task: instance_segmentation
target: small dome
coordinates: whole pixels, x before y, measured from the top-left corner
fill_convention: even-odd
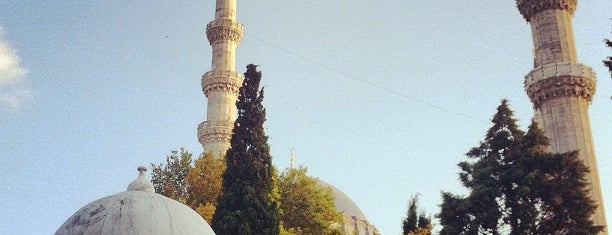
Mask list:
[[[102,198],[88,204],[80,209],[73,215],[57,230],[56,235],[86,234],[104,234],[117,235],[121,234],[172,235],[187,234],[214,235],[215,233],[202,217],[189,207],[179,202],[154,192],[153,186],[144,175],[146,168],[139,167],[140,174],[137,180],[130,184],[127,191]]]

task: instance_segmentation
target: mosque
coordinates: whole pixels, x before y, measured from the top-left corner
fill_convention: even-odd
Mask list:
[[[579,150],[580,158],[590,170],[588,181],[591,197],[598,205],[593,218],[596,224],[605,226],[606,222],[602,196],[591,131],[588,108],[594,94],[596,82],[594,73],[590,67],[578,62],[572,26],[572,17],[577,5],[578,0],[516,0],[516,5],[520,13],[531,26],[534,49],[534,68],[525,77],[524,86],[532,102],[536,120],[551,142],[550,151],[557,153]],[[202,89],[208,100],[206,120],[198,126],[198,138],[205,151],[215,154],[224,152],[228,148],[236,113],[235,103],[242,77],[235,71],[235,61],[236,49],[243,35],[243,27],[236,19],[236,0],[216,0],[215,19],[207,25],[206,34],[212,48],[212,68],[202,76]],[[322,182],[323,186],[332,188],[336,197],[337,206],[347,218],[355,218],[354,221],[365,221],[362,227],[369,228],[365,216],[346,194],[329,184]]]
[[[207,235],[214,235],[215,233],[206,221],[196,212],[184,204],[159,194],[155,193],[153,184],[145,177],[146,167],[138,167],[139,175],[137,179],[128,185],[127,191],[119,193],[96,200],[82,207],[63,223],[54,235],[110,234],[167,235],[186,235],[190,234]],[[345,194],[326,182],[319,180],[318,182],[321,187],[328,187],[332,189],[337,209],[344,213],[344,224],[340,225],[345,234],[372,235],[379,234],[375,227],[368,223],[363,213],[355,203]]]
[[[571,19],[577,5],[577,0],[516,0],[517,7],[524,18],[531,26],[534,48],[534,68],[525,77],[524,85],[528,95],[532,102],[536,119],[551,142],[550,151],[560,153],[578,149],[581,158],[590,169],[588,180],[591,197],[598,205],[593,219],[597,225],[606,225],[603,202],[590,125],[588,109],[595,91],[596,80],[592,68],[578,62],[575,46]],[[145,168],[139,168],[140,174],[139,178],[128,186],[128,191],[97,200],[80,209],[61,226],[55,234],[61,235],[70,234],[214,234],[209,225],[194,211],[182,204],[153,192],[153,186],[144,176]],[[197,136],[205,151],[219,156],[228,149],[236,113],[235,103],[243,77],[235,71],[235,52],[243,34],[243,26],[236,21],[236,0],[216,0],[215,19],[207,25],[206,34],[212,48],[212,69],[202,76],[202,89],[208,101],[206,120],[199,124]],[[375,226],[369,223],[362,211],[345,193],[327,182],[319,181],[320,187],[332,188],[337,209],[343,213],[345,221],[342,227],[347,234],[370,235],[379,234]],[[609,234],[605,231],[599,234]]]
[[[57,230],[56,235],[88,234],[214,234],[211,228],[197,213],[186,206],[178,202],[154,192],[152,184],[144,178],[145,167],[139,167],[140,175],[137,180],[130,184],[127,191],[96,200],[80,209]],[[207,120],[198,125],[198,138],[205,151],[220,156],[230,147],[233,124],[236,117],[236,109],[235,105],[239,89],[242,84],[242,74],[235,72],[235,52],[243,34],[243,26],[236,21],[236,0],[216,0],[215,19],[207,25],[206,34],[212,48],[212,69],[202,76],[202,89],[208,100],[207,107]],[[340,226],[345,234],[366,235],[379,235],[378,231],[374,225],[370,224],[362,211],[350,197],[334,186],[319,179],[318,184],[322,187],[331,189],[334,197],[337,210],[343,214],[344,222]]]
[[[242,83],[242,75],[235,71],[235,61],[236,49],[243,35],[243,25],[236,21],[236,0],[217,0],[216,5],[215,19],[208,24],[206,30],[207,37],[212,48],[212,68],[202,76],[202,89],[207,99],[207,119],[198,126],[198,138],[203,147],[204,151],[220,156],[230,147],[230,143],[234,121],[236,117],[236,109],[235,105],[239,89]],[[367,235],[374,235],[379,233],[374,225],[370,224],[361,210],[348,196],[337,188],[326,182],[319,181],[320,186],[332,189],[338,211],[343,213],[344,221],[342,228],[346,234]]]

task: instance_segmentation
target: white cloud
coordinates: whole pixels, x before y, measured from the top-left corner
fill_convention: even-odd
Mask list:
[[[4,38],[1,26],[0,27],[0,107],[13,111],[19,111],[31,97],[31,92],[21,83],[28,71],[20,65],[21,61],[18,55]]]
[[[0,105],[6,109],[17,112],[21,110],[26,103],[31,99],[31,92],[27,89],[16,87],[10,87],[6,89],[0,85]]]

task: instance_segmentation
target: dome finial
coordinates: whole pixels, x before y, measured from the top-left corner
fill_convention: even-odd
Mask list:
[[[148,169],[144,166],[139,166],[138,168],[139,174],[138,178],[134,181],[129,184],[127,189],[128,191],[133,190],[155,192],[153,184],[146,178],[145,173]]]

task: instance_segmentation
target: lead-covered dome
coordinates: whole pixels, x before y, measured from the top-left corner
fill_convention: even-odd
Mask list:
[[[365,215],[354,201],[347,195],[339,189],[328,183],[317,178],[317,183],[320,187],[324,188],[328,188],[332,190],[333,195],[336,208],[338,212],[342,213],[343,217],[344,223],[340,225],[342,231],[346,234],[369,235],[379,235],[378,231],[374,225],[369,223]]]
[[[355,217],[360,220],[367,220],[364,214],[354,201],[350,197],[340,190],[332,185],[324,181],[317,179],[317,184],[324,188],[331,188],[334,198],[336,209],[344,215],[350,217]]]
[[[215,233],[203,218],[190,208],[179,202],[154,192],[152,183],[146,179],[144,173],[147,168],[139,167],[140,174],[137,180],[129,184],[127,191],[102,198],[88,204],[79,210],[73,215],[57,230],[56,235],[88,234],[97,234],[122,235],[126,234],[159,235],[187,235],[191,234],[206,235],[214,235]]]

